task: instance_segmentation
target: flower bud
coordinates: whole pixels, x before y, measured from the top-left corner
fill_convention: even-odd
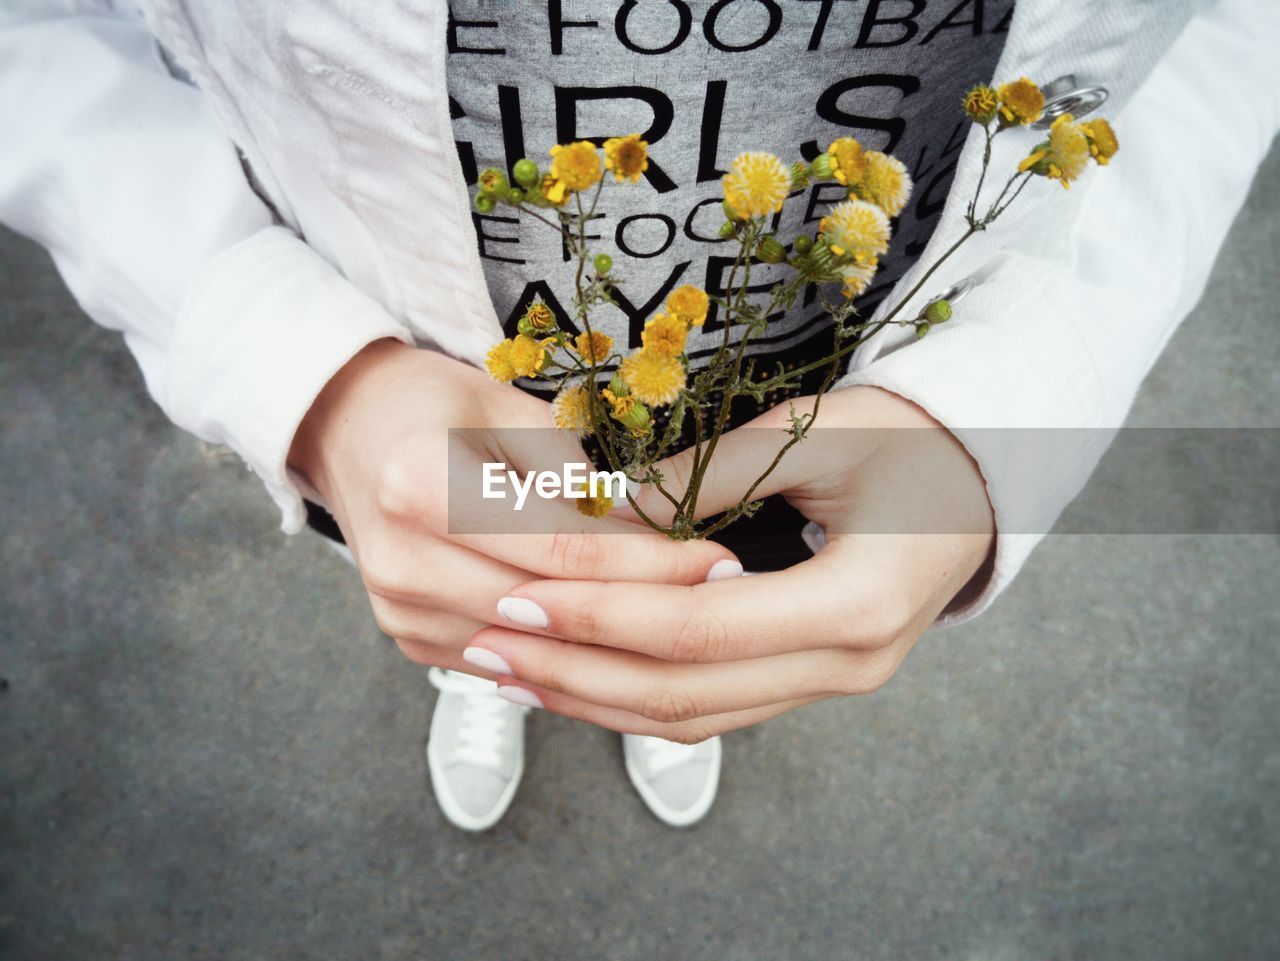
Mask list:
[[[593,262],[595,270],[598,275],[603,275],[609,273],[613,265],[612,258],[607,254],[602,253],[595,256]]]
[[[477,193],[473,202],[475,209],[482,214],[487,214],[493,211],[495,207],[495,201],[491,194],[483,193]]]
[[[527,189],[534,187],[541,180],[541,173],[536,162],[527,158],[523,158],[514,165],[513,172],[516,183]]]
[[[627,405],[625,411],[620,415],[615,412],[615,419],[629,430],[633,435],[643,435],[649,433],[653,425],[653,420],[649,408],[637,401]]]
[[[916,338],[922,338],[927,334],[931,328],[931,324],[926,321],[916,322]]]
[[[518,206],[522,204],[525,198],[524,191],[516,187],[510,187],[506,194],[506,202],[514,206]]]
[[[783,263],[787,257],[787,251],[772,233],[764,237],[757,246],[755,253],[756,257],[764,263],[773,264]]]
[[[791,172],[792,189],[799,189],[808,185],[810,177],[810,166],[802,161],[797,161],[792,165]]]
[[[557,323],[554,313],[546,303],[539,301],[530,305],[518,321],[518,333],[537,338],[542,337],[557,330]]]
[[[488,167],[480,172],[477,183],[480,191],[493,197],[504,196],[509,186],[507,175],[496,167]]]
[[[835,175],[832,167],[830,154],[825,152],[817,157],[810,166],[812,176],[818,179],[830,179]]]
[[[732,238],[735,233],[735,227],[732,222],[726,221],[720,227],[718,231],[719,238],[726,240]]]
[[[949,301],[945,299],[940,299],[929,304],[926,308],[924,314],[925,319],[931,324],[938,324],[943,323],[952,318],[952,307]]]
[[[626,396],[630,394],[630,388],[622,379],[620,374],[615,373],[608,384],[608,390],[617,397]]]
[[[804,255],[809,253],[813,246],[813,239],[806,235],[801,235],[796,237],[793,243],[793,247],[796,253],[800,255]]]

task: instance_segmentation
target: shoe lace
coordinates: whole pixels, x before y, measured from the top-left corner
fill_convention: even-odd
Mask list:
[[[428,680],[440,691],[459,695],[462,700],[456,746],[452,752],[452,758],[495,770],[502,771],[507,740],[503,735],[514,712],[524,713],[526,709],[498,697],[492,684],[464,674],[432,668]]]
[[[644,736],[641,745],[646,757],[647,766],[652,774],[656,775],[670,768],[690,760],[695,752],[695,746],[667,740],[651,736]]]

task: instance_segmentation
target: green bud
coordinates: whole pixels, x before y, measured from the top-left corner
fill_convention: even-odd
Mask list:
[[[483,214],[491,213],[495,207],[495,203],[494,199],[490,194],[484,193],[477,193],[474,199],[474,206],[477,211]]]
[[[931,328],[931,324],[926,321],[916,323],[916,337],[919,338],[923,337],[928,333]]]
[[[608,384],[608,389],[616,396],[625,396],[630,394],[630,389],[623,380],[620,374],[615,373]]]
[[[488,167],[481,171],[478,178],[478,187],[480,191],[491,196],[504,196],[509,186],[507,175],[496,167]]]
[[[802,161],[798,161],[792,165],[791,172],[792,189],[797,189],[802,188],[808,185],[810,177],[810,166]]]
[[[833,176],[833,170],[831,164],[831,158],[829,154],[824,152],[817,157],[810,166],[812,176],[818,179],[831,179]]]
[[[764,237],[757,246],[755,254],[758,259],[769,264],[776,264],[784,262],[787,256],[786,250],[773,233]]]
[[[718,234],[721,239],[729,239],[733,237],[736,230],[735,226],[732,222],[726,221],[719,227]]]
[[[943,323],[952,318],[952,308],[950,302],[944,298],[931,303],[926,307],[924,315],[925,319],[931,324],[938,324]]]
[[[728,221],[739,221],[743,219],[736,212],[726,199],[722,203],[722,208]]]
[[[522,204],[525,198],[524,191],[516,187],[512,187],[507,190],[506,198],[507,202],[514,206],[518,206]]]
[[[541,181],[541,173],[536,162],[527,158],[523,158],[514,165],[513,172],[516,182],[519,186],[528,189],[533,187]]]
[[[809,253],[813,246],[813,239],[806,235],[801,235],[796,237],[793,243],[793,247],[796,253],[802,255]]]
[[[612,257],[607,254],[601,253],[594,256],[593,264],[597,275],[603,275],[609,273],[613,265]]]
[[[638,434],[646,434],[652,429],[653,421],[649,408],[641,403],[635,402],[624,415],[615,419],[633,433]]]

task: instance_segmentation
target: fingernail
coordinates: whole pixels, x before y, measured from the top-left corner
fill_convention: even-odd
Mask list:
[[[515,704],[531,708],[544,708],[543,704],[537,695],[527,689],[513,685],[498,687],[497,695]]]
[[[615,510],[619,510],[630,507],[627,495],[634,499],[638,497],[641,489],[640,484],[628,477],[626,485],[626,491],[615,496],[613,500]]]
[[[705,581],[710,582],[734,578],[742,576],[744,571],[742,564],[736,560],[728,559],[722,559],[714,564],[706,576]]]
[[[470,664],[483,670],[498,674],[511,675],[513,671],[508,663],[499,655],[489,650],[479,647],[469,647],[463,650],[463,658]]]
[[[506,619],[523,626],[541,629],[546,628],[549,622],[546,612],[536,603],[526,598],[510,597],[503,597],[497,604],[498,613]]]

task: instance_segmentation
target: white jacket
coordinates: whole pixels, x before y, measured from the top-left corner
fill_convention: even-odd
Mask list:
[[[0,221],[46,245],[76,299],[97,322],[122,331],[154,397],[174,422],[205,439],[237,449],[281,507],[289,533],[304,525],[300,491],[284,464],[296,426],[327,379],[367,342],[390,335],[476,363],[501,335],[477,256],[467,191],[453,142],[445,81],[447,8],[443,0],[374,0],[355,19],[350,4],[332,0],[295,4],[242,0],[142,0],[140,17],[107,0],[9,0],[0,14]],[[1269,46],[1280,33],[1277,0],[1018,0],[996,79],[1074,77],[1105,87],[1122,150],[1106,171],[1090,173],[1069,192],[1039,180],[993,229],[976,238],[931,281],[921,298],[969,276],[978,282],[953,321],[918,342],[892,327],[860,349],[845,383],[879,385],[918,402],[965,443],[985,475],[998,527],[995,573],[981,597],[957,617],[979,612],[1010,581],[1034,544],[1083,485],[1105,446],[1106,430],[1057,432],[1074,439],[1035,448],[998,427],[1118,427],[1151,363],[1202,290],[1216,252],[1280,123],[1280,70]],[[960,233],[981,152],[975,129],[960,158],[953,190],[932,243],[900,284],[901,291]],[[1031,138],[999,138],[992,169],[1011,170]],[[155,40],[195,84],[174,80]]]

